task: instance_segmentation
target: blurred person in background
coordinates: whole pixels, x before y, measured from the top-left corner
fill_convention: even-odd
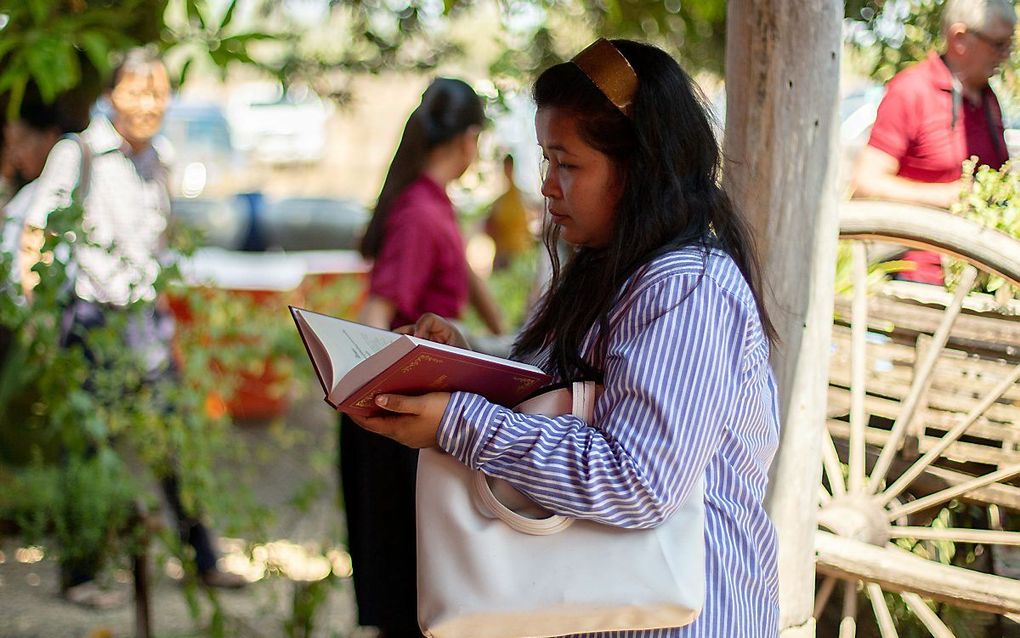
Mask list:
[[[503,160],[503,169],[507,186],[505,192],[492,203],[485,225],[485,232],[493,239],[495,249],[492,269],[497,270],[507,267],[518,256],[528,251],[534,244],[534,239],[529,229],[530,221],[529,211],[514,178],[514,157],[508,153]]]
[[[47,156],[61,136],[67,133],[82,130],[88,121],[88,107],[81,108],[78,100],[68,98],[51,105],[44,102],[35,84],[30,82],[26,87],[16,119],[4,123],[0,135],[4,141],[0,149],[0,177],[2,184],[0,199],[0,251],[8,261],[9,272],[6,280],[0,282],[0,290],[21,302],[22,283],[28,275],[26,267],[31,267],[32,256],[20,254],[29,246],[22,242],[25,219],[35,191],[36,180],[42,172]],[[0,367],[4,366],[14,335],[12,328],[0,325]]]
[[[979,164],[998,169],[1009,159],[1000,105],[988,81],[1009,58],[1013,46],[1016,21],[1015,10],[1010,0],[946,0],[942,15],[942,33],[945,43],[944,53],[931,52],[927,59],[897,74],[890,82],[879,108],[869,141],[857,158],[852,181],[854,197],[886,199],[946,208],[958,201],[966,180],[961,177],[963,161],[975,155]],[[900,278],[934,284],[942,284],[941,266],[937,254],[909,250],[904,258],[917,264],[916,270],[899,273]]]
[[[87,122],[87,112],[76,114],[64,108],[61,103],[45,104],[34,85],[30,84],[24,95],[17,119],[5,123],[3,129],[4,144],[3,161],[5,168],[4,177],[12,196],[3,206],[3,224],[0,239],[0,250],[14,257],[12,276],[15,284],[20,284],[28,274],[24,266],[31,266],[27,259],[20,259],[19,252],[30,247],[22,243],[25,220],[38,185],[36,181],[42,172],[49,154],[62,135],[82,130]]]
[[[501,314],[484,284],[468,265],[455,211],[446,191],[448,184],[462,176],[476,158],[479,134],[486,120],[481,100],[469,85],[457,79],[437,78],[423,93],[420,104],[410,115],[387,174],[373,214],[362,241],[361,252],[373,261],[368,297],[358,316],[360,322],[388,330],[413,323],[427,311],[452,320],[460,317],[467,303],[474,305],[488,328],[495,334],[503,333]],[[416,612],[415,487],[417,452],[357,426],[345,414],[340,417],[340,469],[360,625],[380,627],[382,638],[420,638]]]
[[[64,315],[64,347],[82,347],[87,359],[95,364],[95,353],[90,349],[89,334],[140,302],[142,311],[127,314],[121,345],[138,355],[144,366],[143,385],[151,388],[163,383],[178,383],[178,371],[171,355],[174,321],[153,288],[165,248],[164,236],[170,213],[166,163],[157,136],[171,92],[167,71],[160,59],[146,48],[130,50],[114,70],[107,97],[112,107],[112,118],[97,113],[78,139],[62,139],[54,145],[36,185],[26,218],[26,241],[35,251],[28,266],[37,262],[42,236],[50,212],[67,206],[80,177],[87,179],[82,190],[84,213],[82,224],[94,245],[75,246],[74,296]],[[182,540],[194,548],[198,577],[206,586],[239,587],[246,583],[242,577],[217,570],[217,554],[210,531],[181,504],[177,474],[171,469],[161,480],[163,490],[178,523]],[[101,556],[88,556],[61,563],[61,585],[65,599],[93,607],[112,607],[124,601],[122,592],[101,590],[93,580],[101,566]],[[142,389],[124,387],[125,395]]]

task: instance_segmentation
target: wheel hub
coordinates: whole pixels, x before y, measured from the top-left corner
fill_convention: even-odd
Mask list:
[[[874,498],[861,495],[845,495],[833,498],[831,502],[821,509],[818,516],[818,526],[841,537],[851,538],[877,546],[885,546],[890,539],[888,522],[885,510]]]

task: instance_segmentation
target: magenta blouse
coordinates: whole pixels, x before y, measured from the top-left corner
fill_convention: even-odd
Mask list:
[[[383,243],[370,274],[370,293],[390,301],[397,307],[391,328],[413,323],[422,313],[431,312],[446,318],[458,318],[468,300],[468,274],[463,241],[456,220],[453,206],[442,187],[424,174],[408,186],[393,203],[385,227]]]

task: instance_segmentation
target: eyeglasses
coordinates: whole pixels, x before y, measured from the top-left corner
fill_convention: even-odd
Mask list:
[[[1005,39],[993,39],[986,35],[976,30],[968,31],[980,40],[1000,53],[1008,54],[1013,49],[1013,39],[1012,35]]]

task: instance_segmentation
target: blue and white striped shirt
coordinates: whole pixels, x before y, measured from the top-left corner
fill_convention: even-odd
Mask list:
[[[778,632],[778,592],[775,532],[763,506],[769,467],[778,443],[776,391],[768,360],[768,348],[751,291],[732,259],[722,252],[689,248],[660,256],[633,277],[611,312],[607,355],[603,365],[605,390],[597,401],[592,427],[569,415],[553,418],[515,413],[470,393],[454,393],[438,430],[438,445],[470,467],[506,480],[552,512],[629,528],[648,528],[660,524],[683,503],[700,474],[705,476],[707,598],[701,616],[686,628],[599,634],[600,638],[775,637]],[[597,327],[584,340],[583,352],[591,358]]]

